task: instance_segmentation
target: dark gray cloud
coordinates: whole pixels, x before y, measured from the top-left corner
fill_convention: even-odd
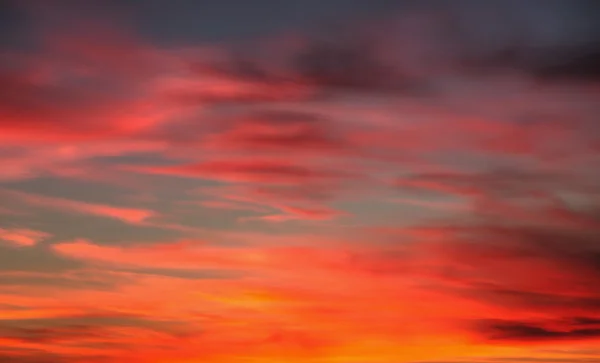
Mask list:
[[[492,341],[533,342],[541,342],[567,340],[576,340],[600,338],[600,326],[596,320],[596,324],[590,324],[595,319],[586,318],[579,320],[575,318],[567,328],[557,329],[548,328],[541,324],[533,322],[509,321],[484,321],[479,324],[478,331],[488,339]]]
[[[596,11],[597,5],[588,1],[554,1],[547,2],[535,1],[526,3],[513,1],[492,1],[484,3],[469,1],[427,1],[419,4],[408,2],[375,21],[369,16],[348,19],[337,18],[329,23],[315,25],[305,34],[307,43],[287,56],[287,68],[297,81],[321,87],[326,95],[330,90],[399,92],[403,94],[422,95],[432,94],[432,84],[444,73],[481,73],[485,74],[517,71],[544,82],[567,81],[596,81],[598,77],[598,61],[600,45],[600,12]],[[271,62],[265,62],[259,46],[240,51],[226,69],[233,74],[256,79],[273,79]]]

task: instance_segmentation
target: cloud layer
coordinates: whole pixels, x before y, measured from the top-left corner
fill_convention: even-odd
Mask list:
[[[0,362],[103,363],[272,362],[409,362],[413,363],[592,362],[600,358],[600,250],[600,149],[598,61],[600,34],[593,1],[489,2],[487,7],[469,0],[452,2],[351,2],[334,6],[337,16],[311,23],[312,11],[329,15],[328,5],[307,4],[305,23],[282,19],[289,15],[261,15],[261,21],[239,21],[277,6],[269,1],[236,7],[219,25],[198,14],[206,24],[184,25],[195,5],[188,3],[89,2],[84,5],[62,0],[53,8],[37,2],[7,2],[0,5],[14,22],[0,22],[9,36],[0,36],[0,280]],[[222,14],[223,8],[215,3],[204,8],[207,14]],[[164,27],[170,18],[182,20],[179,26]],[[165,12],[156,19],[158,3]]]

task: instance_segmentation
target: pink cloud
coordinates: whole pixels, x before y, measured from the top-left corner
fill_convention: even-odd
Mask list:
[[[235,159],[217,159],[195,164],[161,167],[139,168],[134,169],[144,172],[160,174],[185,176],[194,178],[202,178],[234,182],[263,183],[289,185],[287,184],[335,181],[344,177],[352,177],[351,173],[331,171],[323,167],[304,165],[279,158],[261,159],[239,158]]]
[[[276,205],[269,205],[273,208],[278,209],[283,213],[277,214],[271,214],[254,217],[246,217],[242,218],[243,221],[254,220],[260,220],[274,222],[281,222],[294,220],[315,221],[328,221],[345,214],[343,212],[323,207],[299,207],[274,204]]]
[[[154,211],[146,209],[142,209],[121,207],[76,201],[62,198],[52,197],[7,190],[3,190],[2,193],[17,199],[31,205],[91,215],[116,219],[126,223],[135,224],[140,224],[157,215]]]

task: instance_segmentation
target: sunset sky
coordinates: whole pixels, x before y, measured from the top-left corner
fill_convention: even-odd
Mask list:
[[[0,363],[594,363],[600,358],[600,0],[1,0],[0,5]]]

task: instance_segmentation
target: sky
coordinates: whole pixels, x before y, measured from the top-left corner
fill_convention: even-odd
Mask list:
[[[600,89],[600,3],[595,0],[421,0],[252,0],[50,0],[1,0],[0,13],[0,363],[509,363],[598,363],[600,359]]]

